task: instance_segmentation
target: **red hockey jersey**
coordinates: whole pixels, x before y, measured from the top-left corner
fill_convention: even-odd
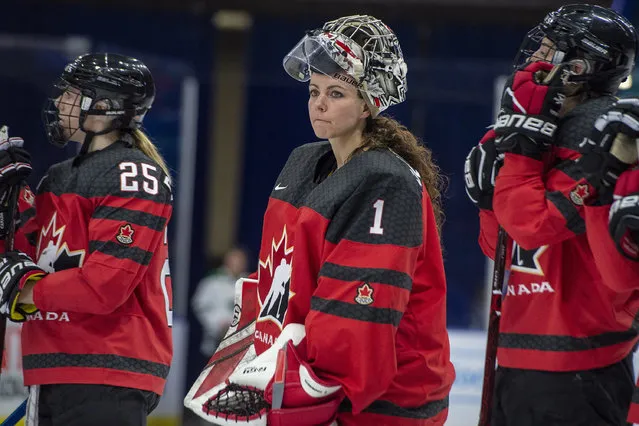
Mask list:
[[[319,377],[341,383],[347,396],[338,418],[340,425],[392,424],[397,425],[442,425],[447,415],[448,395],[455,375],[449,359],[449,345],[445,319],[446,286],[439,238],[429,197],[416,174],[405,161],[389,150],[369,151],[359,154],[321,181],[316,176],[327,175],[335,160],[328,142],[303,145],[292,153],[272,192],[264,220],[259,266],[259,316],[256,324],[255,343],[258,354],[272,344],[285,324],[305,323],[310,364]]]
[[[104,384],[148,390],[162,395],[172,356],[171,322],[172,296],[166,236],[166,227],[172,212],[170,181],[159,166],[137,149],[131,148],[123,142],[116,142],[108,148],[85,155],[81,160],[69,160],[52,166],[40,183],[35,198],[35,209],[24,209],[24,218],[35,215],[21,228],[16,240],[16,248],[30,254],[48,274],[34,286],[34,301],[39,310],[23,325],[22,338],[24,381],[26,385],[71,383]],[[32,198],[28,190],[22,194],[24,199]]]
[[[635,319],[639,311],[639,264],[623,257],[617,250],[608,230],[608,217],[610,205],[602,206],[586,206],[585,211],[585,217],[588,239],[590,243],[597,267],[606,286],[617,292],[618,304],[621,308],[618,312],[618,320],[629,327],[636,323]],[[639,423],[639,382],[633,393],[631,405],[628,415],[628,423]]]
[[[587,101],[577,107],[561,120],[558,132],[558,144],[544,162],[516,154],[507,154],[496,181],[494,201],[494,211],[497,219],[514,241],[506,293],[503,303],[498,351],[498,364],[505,367],[551,371],[568,371],[591,369],[611,365],[628,356],[637,340],[637,334],[631,326],[631,319],[619,305],[616,292],[605,286],[597,268],[585,232],[583,200],[589,195],[588,185],[582,183],[575,161],[579,156],[580,145],[589,134],[595,119],[613,102],[613,98],[604,97]],[[498,223],[492,214],[485,212],[481,216],[482,235],[479,240],[486,254],[493,257]]]

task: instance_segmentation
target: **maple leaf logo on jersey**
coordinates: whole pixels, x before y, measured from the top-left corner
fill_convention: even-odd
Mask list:
[[[579,206],[583,205],[586,198],[590,195],[588,187],[586,184],[578,184],[569,194],[571,200],[575,205]]]
[[[515,243],[513,243],[512,255],[511,270],[542,276],[544,276],[544,272],[539,261],[540,256],[543,254],[548,247],[548,245],[541,246],[541,247],[529,250],[525,250]]]
[[[271,283],[269,291],[265,299],[263,305],[260,297],[260,313],[258,317],[258,321],[271,321],[278,325],[281,330],[288,306],[288,302],[294,294],[290,291],[291,265],[293,247],[288,247],[288,238],[285,226],[282,235],[279,241],[272,240],[270,253],[264,261],[259,260],[259,264],[258,279],[260,283],[265,279],[270,279]],[[266,276],[261,274],[269,274]]]
[[[369,283],[365,283],[357,288],[358,295],[354,298],[356,302],[361,305],[370,305],[374,300],[372,296],[374,290],[367,284]]]
[[[37,246],[37,265],[47,272],[51,273],[62,270],[82,266],[85,254],[85,250],[70,250],[64,238],[64,233],[67,225],[57,226],[57,212],[55,212],[46,226],[41,229]]]
[[[130,245],[133,241],[133,235],[135,231],[133,229],[131,225],[127,223],[126,225],[122,225],[119,229],[119,233],[116,237],[116,240],[121,243],[126,245]]]

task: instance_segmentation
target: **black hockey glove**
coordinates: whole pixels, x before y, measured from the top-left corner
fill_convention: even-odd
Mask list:
[[[12,186],[17,185],[26,180],[30,175],[32,171],[31,160],[30,154],[24,149],[17,146],[10,146],[6,149],[2,151],[2,145],[0,142],[0,187],[4,190]],[[17,140],[22,141],[22,139],[16,138],[12,138],[9,140]]]
[[[34,314],[38,310],[34,305],[26,304],[18,304],[17,301],[21,291],[28,280],[38,280],[43,277],[46,273],[32,261],[30,257],[22,252],[14,251],[6,253],[0,257],[0,314],[7,317],[14,322],[22,322],[26,320],[28,315]]]
[[[614,192],[615,201],[611,206],[609,214],[609,231],[619,252],[626,257],[635,261],[639,261],[639,170],[632,170],[622,174],[618,180]]]
[[[541,152],[548,149],[554,138],[560,111],[565,97],[563,93],[564,87],[565,69],[560,66],[554,66],[546,62],[532,62],[515,72],[507,82],[503,94],[499,113],[494,129],[497,135],[496,144],[498,152],[503,153],[510,152],[527,156],[537,159],[541,159]]]
[[[0,127],[0,191],[6,192],[9,187],[19,184],[27,179],[30,175],[32,171],[31,160],[30,154],[23,148],[24,142],[22,138],[18,137],[9,137],[9,129],[7,125]]]
[[[4,239],[7,236],[9,228],[13,223],[13,219],[10,215],[10,211],[12,207],[8,205],[8,197],[10,188],[22,184],[30,175],[32,171],[31,160],[31,156],[23,147],[24,142],[22,138],[18,137],[9,137],[7,125],[0,128],[0,239]]]
[[[498,156],[495,146],[494,131],[490,130],[482,139],[478,145],[472,148],[465,160],[464,169],[465,187],[468,198],[480,209],[488,210],[492,210],[493,199],[495,180],[499,169],[503,163],[503,154]]]
[[[639,135],[639,99],[633,98],[618,101],[596,120],[594,127],[589,138],[585,138],[579,147],[584,154],[578,161],[585,178],[597,191],[597,198],[592,201],[599,204],[610,204],[613,200],[613,192],[619,176],[637,162],[637,147],[635,140]]]

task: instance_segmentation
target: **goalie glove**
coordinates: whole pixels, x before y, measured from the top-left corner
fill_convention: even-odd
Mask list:
[[[223,385],[218,386],[214,395],[207,405],[208,415],[216,418],[214,422],[221,425],[231,425],[244,424],[254,426],[276,426],[295,425],[300,426],[327,425],[334,421],[343,395],[342,388],[339,384],[327,382],[317,377],[306,361],[306,346],[304,324],[290,324],[285,327],[273,346],[247,364],[240,364]],[[259,401],[258,395],[262,395],[263,400]]]
[[[21,291],[28,280],[40,280],[46,273],[32,261],[29,256],[21,252],[13,251],[4,254],[0,260],[0,314],[5,316],[14,322],[22,322],[26,320],[27,316],[37,312],[35,305],[27,304],[20,304],[17,302]]]

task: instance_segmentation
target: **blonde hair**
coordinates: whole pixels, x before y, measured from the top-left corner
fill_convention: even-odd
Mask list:
[[[134,129],[131,133],[134,140],[134,146],[144,153],[147,156],[157,163],[166,175],[170,177],[169,169],[165,161],[155,145],[144,132],[139,129]]]
[[[412,167],[419,172],[422,181],[430,197],[438,229],[441,234],[441,227],[444,220],[444,216],[441,204],[441,200],[446,181],[445,177],[441,174],[440,169],[433,160],[431,150],[426,147],[404,126],[397,121],[386,116],[379,116],[375,118],[369,117],[363,135],[363,144],[354,151],[351,156],[365,150],[385,148],[390,148],[401,157]]]

